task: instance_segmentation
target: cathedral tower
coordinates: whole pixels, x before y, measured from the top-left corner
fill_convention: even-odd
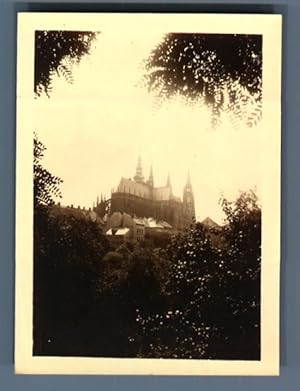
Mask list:
[[[171,185],[170,174],[168,174],[166,186],[171,188]]]
[[[149,179],[148,179],[147,183],[150,187],[154,187],[154,183],[153,172],[152,166],[151,165],[150,170]]]
[[[136,175],[134,176],[134,180],[139,183],[143,183],[144,182],[144,178],[141,164],[141,159],[139,156],[138,161],[136,169]]]
[[[187,181],[183,191],[183,211],[186,218],[191,221],[195,218],[195,208],[194,197],[191,182],[189,173],[188,172]]]
[[[169,193],[172,197],[172,188],[170,176],[170,173],[168,173],[167,181],[166,186],[167,190],[168,188],[170,193]]]

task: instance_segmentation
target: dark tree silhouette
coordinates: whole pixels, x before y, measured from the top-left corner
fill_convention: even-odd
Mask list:
[[[130,249],[124,244],[114,251],[109,251],[103,258],[101,275],[98,281],[98,301],[97,305],[100,322],[98,323],[97,330],[98,335],[93,343],[98,346],[95,350],[95,355],[101,356],[130,357],[135,357],[141,353],[143,349],[142,344],[137,335],[137,326],[136,319],[138,315],[137,308],[143,308],[144,313],[150,314],[156,310],[160,311],[165,307],[166,299],[163,293],[166,277],[168,273],[168,260],[162,257],[159,249],[143,248],[137,244]]]
[[[83,217],[79,219],[71,215],[54,215],[49,208],[48,214],[38,213],[35,217],[34,268],[34,354],[41,355],[73,355],[88,354],[94,349],[95,339],[99,330],[99,321],[95,317],[95,309],[100,304],[96,302],[97,294],[96,285],[99,278],[102,265],[101,261],[108,245],[102,232],[97,224]],[[93,327],[98,324],[98,331]]]
[[[46,148],[35,133],[34,140],[34,280],[34,296],[33,331],[34,341],[33,352],[38,355],[79,354],[83,351],[90,352],[94,345],[93,332],[97,333],[90,318],[94,316],[98,279],[100,278],[101,262],[104,255],[108,249],[108,244],[100,226],[83,215],[79,218],[60,211],[54,205],[55,198],[61,196],[60,187],[62,180],[52,174],[42,166],[42,160]],[[86,340],[89,346],[85,347]]]
[[[222,110],[233,113],[233,118],[244,119],[249,126],[253,125],[260,119],[261,113],[262,79],[262,37],[257,35],[204,34],[180,33],[171,33],[166,35],[162,42],[154,49],[146,62],[146,71],[145,80],[150,90],[154,90],[161,99],[168,98],[178,94],[185,97],[189,103],[201,101],[209,106],[212,110],[213,125],[216,125]],[[249,105],[254,106],[249,114],[247,109]]]
[[[63,183],[61,179],[53,175],[47,170],[42,166],[41,161],[44,155],[46,148],[42,142],[38,138],[36,134],[34,136],[34,163],[33,167],[34,181],[34,205],[36,209],[39,206],[43,206],[52,205],[54,202],[54,198],[58,197],[61,198],[60,184]]]
[[[260,273],[261,251],[260,245],[261,221],[260,211],[255,193],[243,193],[233,204],[223,199],[223,209],[227,218],[227,223],[222,234],[226,237],[226,247],[218,248],[212,247],[205,228],[199,223],[194,224],[189,231],[174,237],[168,252],[173,265],[168,286],[169,306],[167,310],[145,315],[144,309],[140,306],[137,318],[139,338],[142,348],[140,356],[145,357],[227,359],[259,360],[260,356]]]
[[[35,63],[34,86],[34,90],[37,95],[40,95],[43,91],[48,95],[51,90],[51,80],[54,73],[64,77],[67,81],[73,83],[72,70],[73,63],[78,63],[82,57],[90,52],[91,44],[98,33],[87,31],[43,31],[35,31]]]

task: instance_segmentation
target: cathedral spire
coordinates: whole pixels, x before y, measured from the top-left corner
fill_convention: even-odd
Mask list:
[[[142,168],[141,161],[141,157],[139,156],[137,165],[136,170],[136,176],[135,174],[134,179],[135,181],[140,183],[144,182],[144,178]]]
[[[152,165],[151,164],[149,178],[147,182],[149,186],[153,187],[154,186],[154,182],[153,173]]]
[[[191,223],[195,218],[195,204],[193,192],[191,183],[190,174],[188,170],[186,184],[184,188],[183,195],[183,211],[186,219]]]
[[[187,175],[187,179],[186,184],[187,186],[191,186],[190,172],[188,169]]]
[[[168,173],[167,181],[167,185],[165,186],[170,187],[171,187],[170,173]]]
[[[153,169],[151,164],[150,168],[150,172],[149,179],[153,179]]]

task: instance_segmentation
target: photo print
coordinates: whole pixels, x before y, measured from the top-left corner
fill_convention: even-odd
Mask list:
[[[280,52],[281,17],[274,15],[104,14],[25,14],[19,14],[17,110],[16,325],[16,372],[23,373],[237,375],[278,374],[279,348],[280,160]]]

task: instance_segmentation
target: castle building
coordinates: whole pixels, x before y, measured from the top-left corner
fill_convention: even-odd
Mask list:
[[[151,166],[148,181],[144,177],[140,157],[137,164],[136,172],[133,178],[121,178],[116,190],[112,191],[109,209],[109,216],[116,212],[126,213],[128,215],[140,218],[152,218],[158,221],[164,221],[171,225],[176,230],[180,230],[190,225],[195,217],[195,208],[193,192],[189,174],[183,190],[183,198],[176,197],[173,193],[170,177],[169,175],[167,179],[166,185],[161,187],[155,187],[153,171]],[[95,210],[99,212],[105,210],[104,206],[107,202],[101,198],[101,202],[97,201]]]

